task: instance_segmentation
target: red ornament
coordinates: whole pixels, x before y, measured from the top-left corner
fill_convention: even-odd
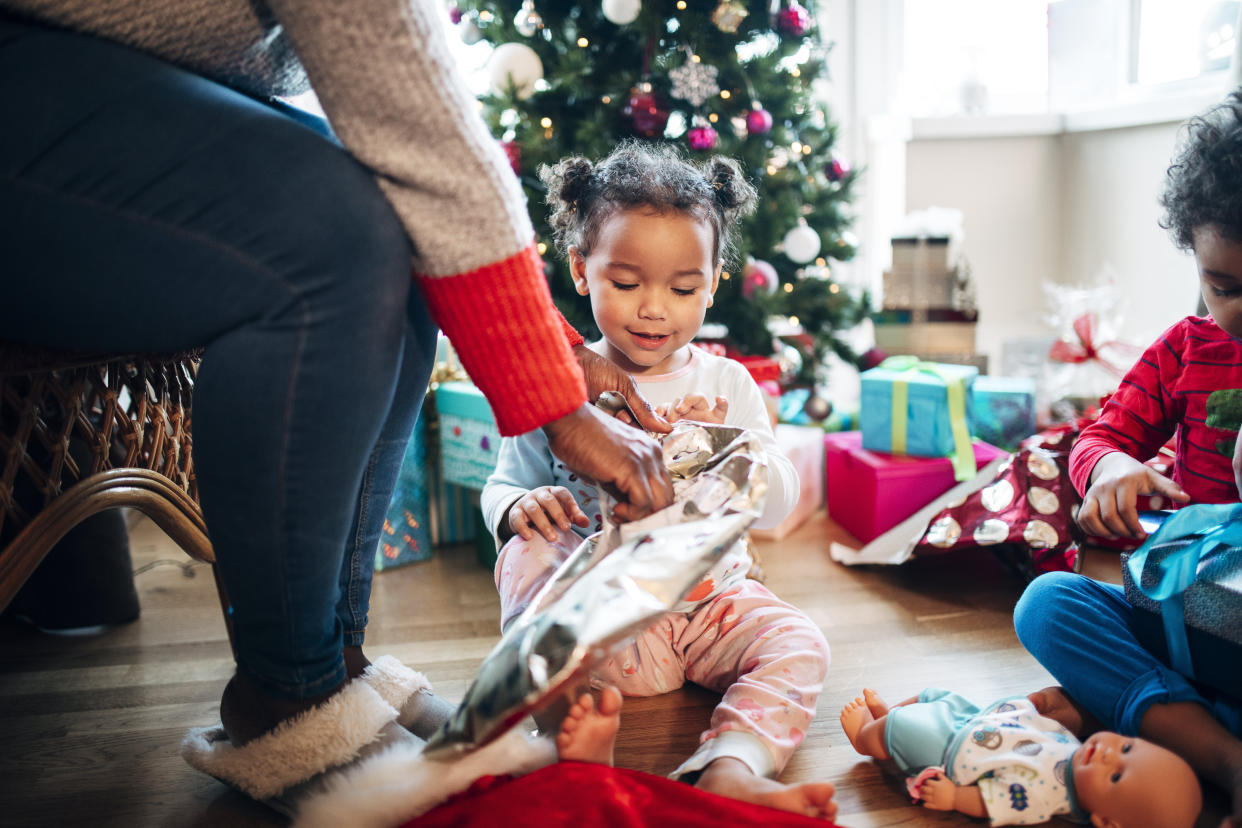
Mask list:
[[[515,141],[501,141],[500,144],[507,157],[511,167],[516,175],[521,176],[521,146]]]
[[[831,160],[825,164],[824,171],[826,178],[831,182],[837,183],[850,173],[850,165],[838,156],[834,154]]]
[[[773,125],[773,118],[771,113],[759,106],[756,106],[746,114],[746,124],[748,133],[759,135],[768,133],[771,129]]]
[[[461,22],[463,15],[461,9],[455,4],[450,6],[448,10],[449,18],[452,24],[456,25]]]
[[[887,358],[887,354],[882,350],[877,347],[873,347],[865,352],[862,356],[862,361],[863,369],[866,370],[876,367]]]
[[[703,125],[691,128],[687,134],[688,143],[691,149],[698,151],[707,151],[715,148],[718,141],[718,135],[715,129],[710,126]]]
[[[777,14],[777,29],[784,35],[791,37],[803,37],[810,28],[812,19],[809,11],[795,0],[790,0]]]
[[[635,133],[646,138],[657,138],[663,135],[670,113],[669,109],[660,102],[648,83],[632,88],[626,105],[621,114],[631,119]]]

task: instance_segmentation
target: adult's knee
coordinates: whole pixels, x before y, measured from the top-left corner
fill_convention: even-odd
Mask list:
[[[1038,659],[1040,646],[1047,638],[1049,631],[1060,626],[1059,622],[1069,614],[1076,614],[1072,608],[1085,580],[1084,576],[1068,572],[1050,572],[1037,577],[1027,587],[1014,607],[1014,627],[1019,640],[1027,650]]]

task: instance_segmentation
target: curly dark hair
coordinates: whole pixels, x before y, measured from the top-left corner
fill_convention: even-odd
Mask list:
[[[1214,226],[1221,235],[1234,241],[1242,241],[1242,88],[1238,88],[1224,101],[1188,121],[1184,127],[1184,137],[1168,170],[1160,202],[1165,211],[1159,225],[1168,230],[1179,248],[1193,251],[1193,234],[1198,227]]]
[[[714,235],[713,265],[728,263],[733,253],[736,223],[755,209],[757,193],[734,160],[717,156],[697,165],[683,158],[672,145],[651,145],[628,139],[596,165],[584,157],[570,157],[550,166],[541,166],[538,174],[547,187],[547,203],[552,209],[549,219],[558,249],[566,256],[571,245],[585,255],[589,254],[604,221],[617,210],[647,207],[659,212],[674,210],[709,221]]]

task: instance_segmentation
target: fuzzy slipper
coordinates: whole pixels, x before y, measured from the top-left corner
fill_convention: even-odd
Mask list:
[[[401,711],[414,715],[425,707],[429,689],[426,679],[388,656],[377,660],[359,680],[351,681],[339,692],[321,704],[285,722],[272,731],[239,747],[233,747],[222,726],[190,729],[182,742],[181,754],[190,765],[287,815],[292,815],[297,802],[343,768],[398,744],[420,747],[422,742],[401,725]]]
[[[379,693],[381,697],[398,711],[397,723],[425,741],[453,714],[456,706],[433,694],[430,683],[424,675],[411,669],[392,656],[383,656],[370,665],[361,678]]]

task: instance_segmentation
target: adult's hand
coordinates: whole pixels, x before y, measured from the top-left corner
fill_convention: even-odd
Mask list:
[[[606,358],[597,354],[583,344],[574,347],[573,351],[583,372],[587,387],[589,401],[594,402],[604,391],[614,391],[621,394],[636,417],[640,426],[648,431],[663,433],[671,432],[671,425],[654,411],[653,407],[639,391],[631,375]],[[631,418],[623,412],[617,416],[627,422]]]
[[[572,470],[599,483],[619,501],[613,516],[622,521],[634,520],[670,505],[673,500],[672,484],[659,447],[645,432],[628,426],[588,403],[584,403],[572,412],[544,426],[551,451]]]

